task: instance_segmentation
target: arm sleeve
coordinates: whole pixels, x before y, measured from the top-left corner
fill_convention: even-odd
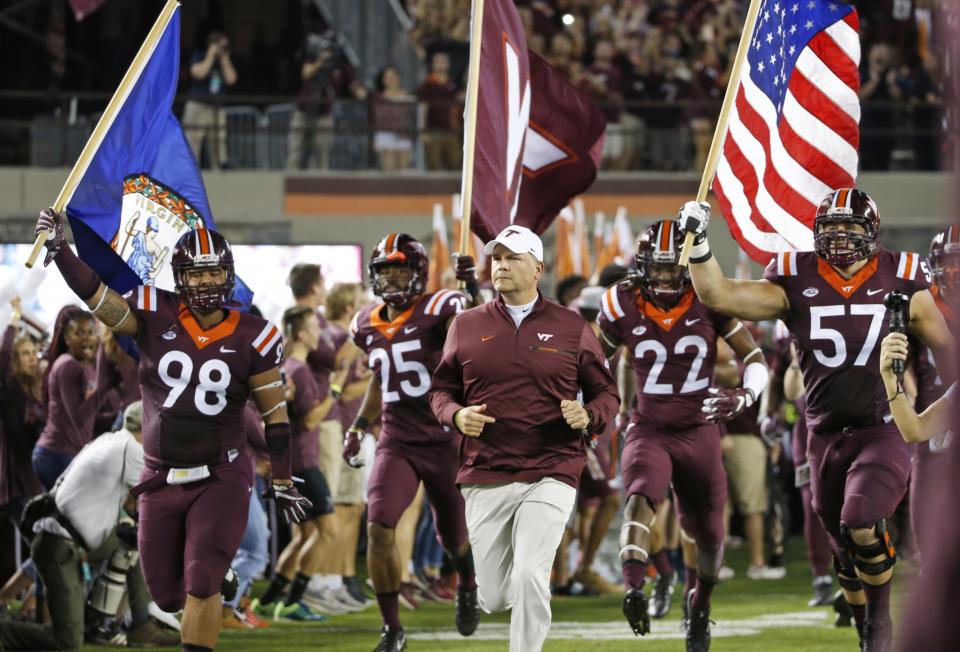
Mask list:
[[[441,360],[434,373],[429,394],[429,401],[433,412],[438,421],[443,425],[454,427],[453,417],[456,412],[464,407],[462,371],[457,354],[459,335],[459,319],[454,321],[447,335]]]
[[[578,381],[585,400],[585,407],[590,410],[594,420],[591,429],[592,433],[602,433],[613,419],[619,407],[620,400],[615,381],[610,371],[608,362],[602,351],[599,341],[587,323],[584,323],[580,339],[578,373]]]

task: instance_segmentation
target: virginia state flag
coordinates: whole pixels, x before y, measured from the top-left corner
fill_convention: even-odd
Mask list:
[[[177,7],[98,148],[66,208],[79,256],[98,273],[105,283],[122,294],[142,284],[173,290],[174,284],[170,262],[173,249],[180,236],[189,230],[199,228],[216,229],[198,165],[172,109],[179,74],[180,11]],[[253,294],[238,278],[233,300],[248,307]]]

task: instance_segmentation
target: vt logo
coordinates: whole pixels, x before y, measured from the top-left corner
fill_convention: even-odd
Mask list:
[[[541,333],[537,333],[539,340],[545,342],[547,341],[555,335],[546,333]]]

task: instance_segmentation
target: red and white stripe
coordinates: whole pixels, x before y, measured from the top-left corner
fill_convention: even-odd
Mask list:
[[[815,36],[801,53],[791,76],[779,122],[776,108],[771,101],[750,79],[750,61],[745,63],[722,152],[712,186],[731,231],[742,248],[757,262],[765,265],[775,253],[788,249],[813,250],[812,224],[819,201],[835,188],[853,186],[857,171],[859,140],[859,73],[860,48],[857,13],[852,12]]]
[[[896,275],[899,278],[907,280],[914,280],[919,264],[919,255],[911,252],[901,252]]]
[[[441,314],[443,306],[446,302],[454,297],[463,296],[460,292],[444,289],[435,292],[429,300],[424,310],[424,314],[438,316]]]
[[[625,313],[620,304],[617,294],[617,287],[615,286],[606,290],[603,295],[601,301],[601,310],[608,321],[613,322],[623,317]]]
[[[252,344],[255,349],[260,355],[265,357],[281,337],[281,333],[279,329],[270,322],[266,322],[264,327]]]
[[[140,310],[151,311],[156,312],[158,303],[156,286],[139,286],[137,290],[137,308]]]

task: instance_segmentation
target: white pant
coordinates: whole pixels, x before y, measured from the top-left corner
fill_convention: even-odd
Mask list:
[[[537,652],[541,649],[549,631],[551,620],[549,578],[556,551],[560,543],[566,522],[575,502],[576,492],[571,486],[552,478],[545,478],[535,483],[512,483],[488,485],[467,484],[462,486],[468,531],[475,564],[479,606],[487,613],[512,609],[510,632],[510,652]]]

